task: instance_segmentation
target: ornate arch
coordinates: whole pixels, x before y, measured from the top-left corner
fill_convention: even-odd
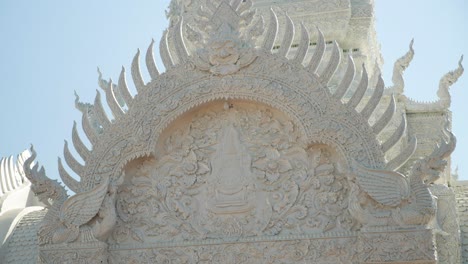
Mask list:
[[[152,80],[148,83],[143,80],[140,70],[138,51],[132,62],[131,75],[138,94],[129,93],[123,68],[117,85],[98,78],[112,116],[105,111],[99,90],[93,105],[75,102],[83,113],[82,127],[91,144],[91,149],[81,140],[75,123],[72,132],[73,146],[84,162],[76,161],[65,142],[64,155],[66,165],[79,176],[79,180],[69,175],[59,158],[59,172],[66,185],[76,193],[69,197],[61,184],[46,177],[44,169],[31,165],[35,158],[35,153],[24,162],[25,176],[32,182],[34,193],[47,200],[48,210],[37,232],[43,261],[79,259],[88,262],[104,262],[109,258],[114,262],[163,262],[168,259],[199,260],[200,256],[218,262],[225,258],[224,252],[256,261],[267,254],[286,262],[324,262],[434,261],[433,230],[428,226],[436,211],[435,200],[428,188],[445,168],[447,158],[455,147],[455,137],[445,128],[447,139],[427,157],[416,161],[408,177],[395,171],[410,158],[415,149],[416,139],[410,140],[406,149],[387,162],[384,155],[405,135],[406,120],[382,143],[376,138],[392,119],[395,111],[395,103],[392,99],[383,114],[373,114],[384,92],[384,83],[380,77],[375,87],[370,87],[366,69],[355,79],[355,68],[352,58],[348,58],[343,75],[333,76],[341,62],[337,43],[330,44],[330,58],[324,62],[325,42],[320,30],[315,51],[308,60],[310,41],[307,29],[302,25],[300,43],[294,46],[294,24],[287,15],[284,34],[279,34],[277,17],[272,10],[268,26],[251,9],[251,0],[207,1],[208,7],[200,9],[200,25],[186,25],[182,18],[165,33],[160,43],[160,53],[167,72],[159,73],[153,58],[153,42],[146,53],[146,64]],[[199,140],[185,142],[173,148],[161,147],[173,138],[182,138],[175,131],[196,128],[210,107],[215,110],[210,126],[199,126],[198,136],[183,133]],[[405,241],[412,241],[403,256],[400,245]],[[391,251],[381,252],[379,243],[385,243]],[[338,86],[328,89],[332,76]],[[221,107],[220,101],[228,101],[227,107]],[[199,142],[211,141],[199,148]],[[123,169],[128,177],[121,177]]]
[[[68,165],[82,179],[78,182],[66,172],[59,160],[60,173],[63,180],[75,192],[90,190],[104,178],[115,176],[128,160],[150,154],[152,145],[166,125],[191,108],[208,101],[219,99],[245,99],[265,103],[286,113],[303,129],[310,142],[329,142],[341,148],[349,161],[354,159],[371,168],[396,169],[409,158],[415,149],[415,140],[411,141],[407,149],[386,165],[384,154],[403,137],[407,122],[403,117],[401,125],[389,139],[381,144],[376,137],[392,118],[396,104],[391,101],[385,113],[371,126],[368,120],[382,97],[384,85],[381,78],[365,106],[359,113],[356,109],[368,89],[368,77],[364,68],[358,87],[346,103],[341,102],[354,79],[355,69],[352,58],[348,59],[347,68],[336,90],[332,94],[327,85],[340,63],[340,52],[336,43],[332,44],[332,53],[328,62],[322,62],[326,44],[320,31],[317,47],[309,62],[305,61],[310,41],[307,29],[302,25],[300,44],[293,54],[289,48],[294,37],[294,23],[287,17],[287,31],[278,39],[278,23],[275,12],[271,13],[270,25],[265,28],[261,20],[253,18],[255,12],[248,9],[249,4],[223,2],[213,10],[213,16],[226,15],[234,20],[213,19],[212,24],[184,25],[183,18],[165,33],[160,43],[160,53],[167,71],[160,75],[153,58],[153,41],[146,54],[146,62],[152,81],[146,84],[141,76],[139,62],[140,51],[136,55],[131,66],[132,78],[138,93],[135,97],[128,91],[123,68],[117,86],[100,78],[100,85],[106,93],[106,100],[114,116],[113,121],[103,110],[99,91],[91,111],[84,111],[82,123],[84,131],[94,147],[89,151],[79,137],[74,126],[73,141],[75,148],[85,162],[83,166],[72,157],[65,144],[64,156]],[[263,36],[263,46],[255,48],[254,43],[259,36]],[[202,47],[196,51],[189,51],[185,43],[188,39],[191,46]],[[273,52],[273,46],[277,39],[282,41],[278,52]],[[318,73],[319,66],[324,69]],[[235,8],[231,5],[240,5]]]
[[[341,149],[349,161],[356,159],[370,167],[377,168],[384,166],[384,154],[368,121],[353,109],[349,109],[331,94],[328,89],[321,84],[316,76],[309,73],[302,68],[282,60],[282,67],[269,67],[279,63],[275,55],[259,54],[255,62],[236,73],[228,76],[212,76],[207,72],[191,69],[173,68],[153,81],[132,101],[132,106],[123,119],[116,121],[112,128],[99,135],[99,142],[94,147],[91,160],[97,161],[86,165],[85,179],[94,179],[85,184],[91,189],[105,174],[116,176],[126,162],[134,158],[150,154],[161,131],[177,118],[194,107],[215,100],[234,100],[239,99],[266,104],[287,114],[307,137],[307,142],[327,142]],[[293,73],[296,78],[290,82],[285,82]],[[119,160],[115,160],[113,153],[118,153]],[[268,72],[258,70],[269,66]],[[111,166],[113,171],[106,171]]]
[[[67,164],[81,179],[76,179],[67,173],[59,159],[59,172],[65,184],[78,194],[69,199],[60,210],[78,220],[70,224],[75,232],[79,226],[90,221],[95,208],[85,216],[81,214],[78,205],[86,207],[86,197],[98,197],[101,204],[106,198],[105,192],[118,186],[121,169],[128,161],[141,157],[151,155],[160,134],[170,123],[194,107],[216,100],[247,100],[268,105],[286,114],[305,135],[306,145],[313,142],[331,145],[343,154],[348,164],[358,163],[370,168],[394,170],[407,161],[414,151],[416,141],[411,141],[407,149],[390,162],[385,162],[385,153],[403,137],[407,122],[404,117],[400,126],[385,142],[379,142],[376,137],[392,119],[396,105],[392,99],[385,112],[372,125],[368,122],[383,94],[384,84],[381,77],[375,88],[370,86],[365,68],[358,80],[358,85],[348,100],[342,100],[355,78],[355,69],[352,57],[348,58],[345,72],[334,92],[329,91],[328,84],[340,64],[340,49],[336,43],[331,44],[331,55],[328,61],[322,60],[326,47],[323,36],[320,31],[315,51],[310,60],[306,61],[310,41],[307,29],[302,25],[300,44],[291,52],[291,44],[294,38],[294,24],[287,16],[286,30],[282,37],[278,37],[278,23],[275,12],[271,13],[270,25],[265,27],[261,19],[255,16],[255,11],[248,9],[251,2],[223,1],[206,14],[209,22],[195,26],[185,25],[182,19],[165,33],[160,43],[161,58],[167,70],[160,74],[153,59],[153,42],[149,47],[146,56],[146,64],[152,80],[147,84],[140,73],[139,50],[132,61],[131,75],[137,91],[135,97],[129,92],[123,68],[117,85],[100,79],[100,85],[106,94],[106,100],[114,118],[109,117],[104,109],[99,91],[93,104],[83,111],[82,127],[93,148],[89,150],[78,135],[76,124],[73,128],[73,145],[85,164],[80,163],[71,155],[66,143],[64,150],[64,157]],[[372,88],[370,99],[361,103],[366,91]],[[276,41],[281,41],[280,48],[274,52],[273,47]],[[262,46],[255,46],[259,36],[263,37]],[[199,50],[189,50],[187,46],[198,46]]]

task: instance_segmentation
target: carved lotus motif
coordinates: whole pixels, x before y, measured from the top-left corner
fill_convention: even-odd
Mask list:
[[[196,155],[193,150],[190,150],[187,156],[182,159],[181,164],[174,169],[172,173],[173,175],[178,177],[182,177],[182,182],[187,186],[193,185],[196,181],[198,175],[204,174],[210,171],[208,165],[202,162],[198,161]]]
[[[264,172],[264,175],[267,181],[271,182],[275,182],[279,179],[280,175],[292,169],[290,162],[286,159],[282,157],[279,151],[275,149],[270,149],[266,151],[266,156],[254,162],[253,166],[258,169]]]
[[[300,138],[300,131],[288,121],[286,116],[265,106],[253,106],[247,103],[234,103],[232,108],[226,107],[222,101],[213,105],[211,109],[193,113],[191,122],[183,127],[169,128],[166,138],[162,138],[160,148],[156,153],[162,153],[161,157],[156,156],[153,162],[141,163],[142,167],[119,195],[119,227],[122,231],[115,232],[116,240],[127,242],[136,241],[150,242],[229,238],[257,236],[290,235],[301,233],[314,233],[334,230],[341,231],[350,230],[354,222],[343,212],[347,205],[346,180],[335,165],[339,157],[328,151],[328,147],[311,145],[306,151],[303,144],[289,138]],[[128,210],[132,211],[135,215],[128,214]]]

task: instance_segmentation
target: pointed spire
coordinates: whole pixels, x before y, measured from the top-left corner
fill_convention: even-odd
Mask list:
[[[403,75],[404,72],[408,67],[413,59],[414,55],[414,48],[413,50],[414,39],[412,39],[409,45],[409,49],[407,53],[403,56],[398,59],[394,64],[392,80],[393,84],[392,88],[393,88],[395,93],[399,95],[403,94],[404,92],[404,87],[405,87]]]
[[[442,77],[439,83],[439,88],[437,92],[437,94],[444,107],[448,108],[451,104],[451,97],[449,92],[449,88],[455,83],[456,83],[459,77],[463,74],[464,70],[464,68],[462,64],[463,60],[463,54],[459,59],[458,63],[458,67],[454,70],[447,73]]]

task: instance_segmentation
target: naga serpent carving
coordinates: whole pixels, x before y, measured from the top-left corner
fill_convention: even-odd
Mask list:
[[[115,206],[115,187],[108,184],[108,180],[105,180],[99,185],[90,191],[77,194],[69,198],[65,189],[57,180],[53,180],[47,177],[43,167],[39,168],[38,162],[32,168],[32,164],[37,155],[32,146],[31,151],[32,155],[24,162],[24,170],[26,177],[32,182],[32,190],[42,203],[46,204],[48,210],[38,231],[39,245],[49,244],[53,244],[76,241],[80,232],[80,227],[85,228],[87,223],[92,229],[92,233],[94,237],[100,240],[105,240],[116,221]]]

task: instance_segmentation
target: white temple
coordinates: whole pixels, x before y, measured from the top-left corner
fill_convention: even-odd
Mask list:
[[[134,57],[129,74],[138,94],[131,94],[127,88],[127,74],[124,68],[116,84],[99,79],[99,91],[93,104],[80,102],[78,95],[75,105],[82,114],[81,125],[92,147],[88,147],[79,136],[76,122],[72,129],[72,144],[65,143],[63,159],[57,162],[62,182],[75,194],[69,195],[61,183],[51,180],[35,161],[37,155],[32,147],[14,158],[2,159],[0,165],[0,263],[420,263],[468,263],[468,184],[456,180],[451,176],[450,156],[456,145],[455,136],[451,133],[450,86],[463,74],[462,59],[456,69],[441,77],[436,102],[420,103],[405,96],[403,74],[413,57],[412,42],[408,52],[395,62],[392,84],[384,84],[380,74],[381,57],[374,27],[374,0],[278,0],[173,0],[167,12],[170,23],[159,44],[159,53],[166,70],[162,72],[156,66],[153,53],[157,50],[152,41],[143,59],[152,80],[142,79],[139,51]],[[69,147],[74,148],[84,163],[77,162]],[[103,108],[104,101],[112,112],[110,117]],[[79,178],[70,175],[69,167]]]

